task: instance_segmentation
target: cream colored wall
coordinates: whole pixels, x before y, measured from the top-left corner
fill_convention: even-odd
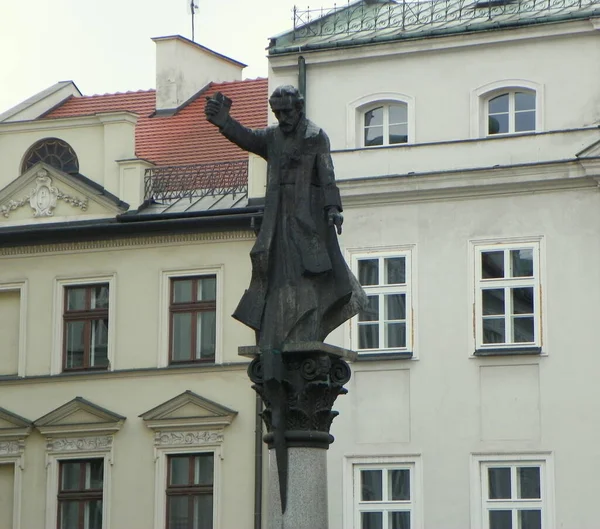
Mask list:
[[[14,464],[2,464],[0,461],[0,529],[11,529],[13,521],[13,509],[14,487]]]

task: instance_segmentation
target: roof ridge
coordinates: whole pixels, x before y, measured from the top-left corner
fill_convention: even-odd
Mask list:
[[[216,86],[229,85],[245,83],[264,81],[268,81],[268,78],[264,77],[258,77],[256,78],[251,78],[240,80],[228,81],[216,82],[212,82],[211,81],[210,86]]]
[[[155,93],[157,89],[150,88],[152,89],[146,89],[130,90],[123,92],[116,92],[99,94],[83,95],[78,98],[79,99],[98,97],[104,97],[120,95],[144,94]]]

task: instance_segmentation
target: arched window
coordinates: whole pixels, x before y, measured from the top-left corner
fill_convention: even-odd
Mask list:
[[[536,130],[536,95],[534,91],[517,89],[494,95],[487,100],[488,135],[517,133],[524,132],[532,132]]]
[[[395,102],[393,103],[386,103],[366,110],[363,115],[363,145],[366,147],[374,146],[399,144],[408,142],[408,110],[407,103]]]
[[[69,144],[64,141],[57,138],[46,138],[35,143],[28,151],[23,159],[22,168],[22,174],[39,162],[43,162],[64,172],[69,173],[79,173],[79,167],[78,160],[75,152]]]

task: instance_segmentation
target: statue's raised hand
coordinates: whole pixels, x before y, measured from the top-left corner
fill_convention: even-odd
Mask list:
[[[211,97],[206,97],[207,101],[205,107],[205,114],[208,121],[221,128],[224,127],[229,116],[229,111],[231,107],[232,101],[231,99],[219,92],[217,92]]]

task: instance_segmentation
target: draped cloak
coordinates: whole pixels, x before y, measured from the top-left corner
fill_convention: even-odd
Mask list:
[[[357,313],[366,303],[365,294],[347,265],[341,253],[334,227],[328,225],[327,210],[332,206],[342,211],[340,195],[336,185],[328,137],[322,129],[303,117],[293,133],[285,136],[278,126],[255,130],[246,128],[230,117],[220,130],[223,135],[243,149],[259,155],[268,162],[264,216],[257,239],[250,253],[252,268],[251,281],[232,316],[256,331],[258,344],[262,348],[281,348],[285,342],[323,341],[330,332]]]

